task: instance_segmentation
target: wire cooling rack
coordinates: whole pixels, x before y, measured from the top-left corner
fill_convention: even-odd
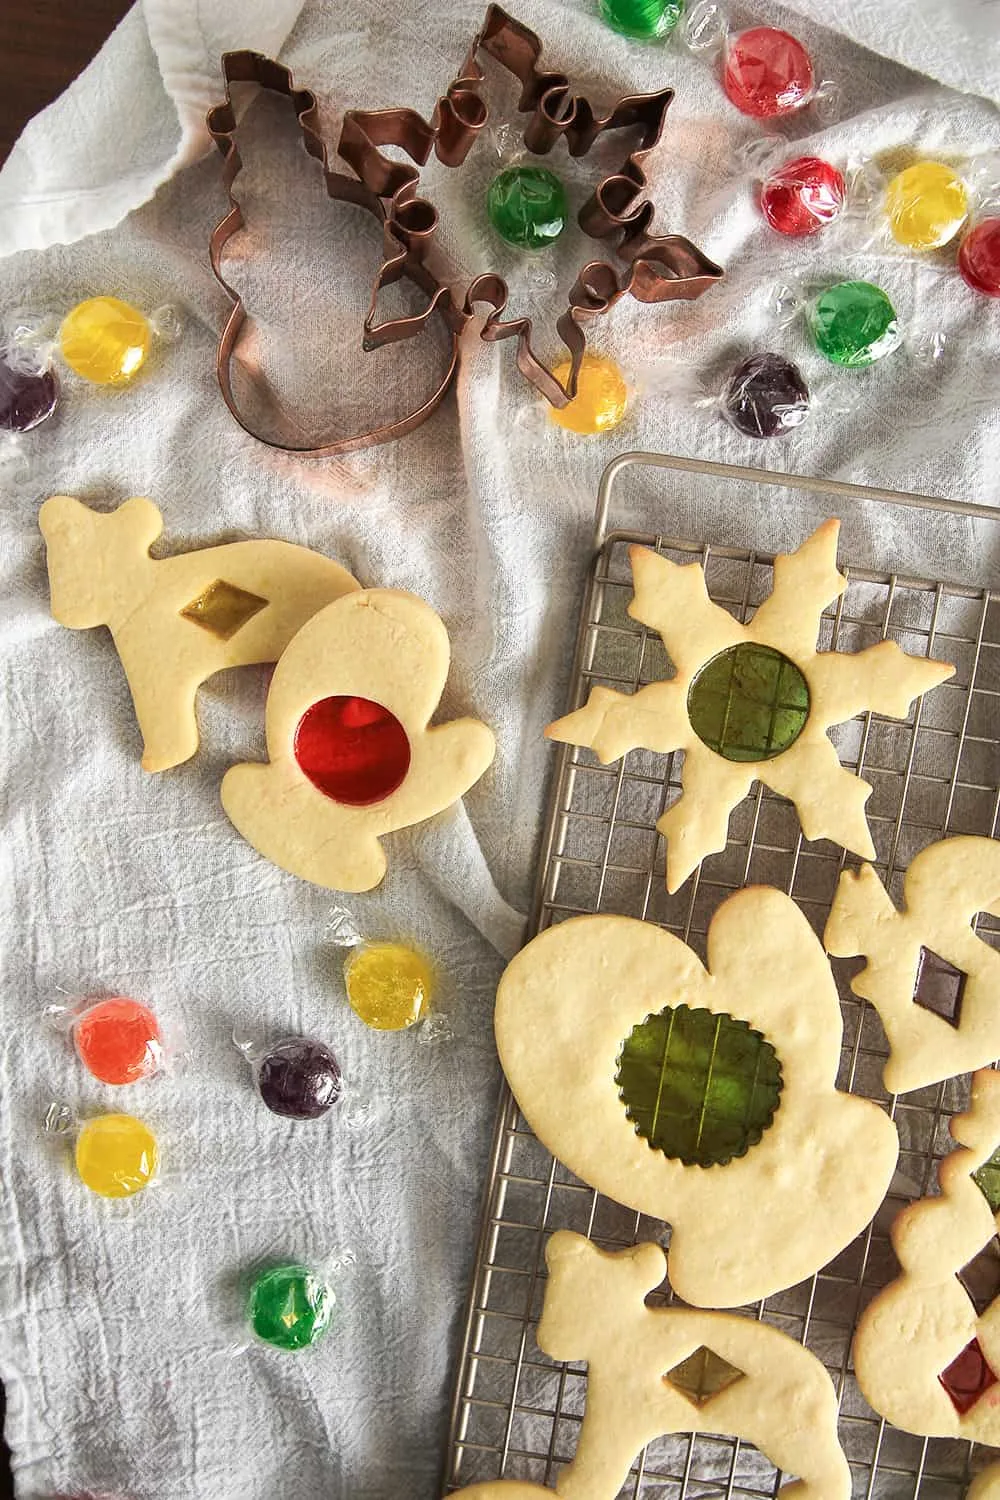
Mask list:
[[[667,1245],[670,1230],[598,1194],[570,1174],[537,1142],[506,1089],[501,1102],[452,1418],[447,1488],[503,1477],[551,1486],[575,1448],[585,1400],[585,1366],[554,1364],[534,1341],[545,1288],[544,1247],[550,1231],[571,1227],[611,1250],[650,1238]],[[954,661],[957,675],[917,704],[905,723],[867,713],[832,732],[842,760],[875,786],[868,808],[878,872],[899,904],[904,870],[918,850],[947,834],[998,835],[1000,805],[1000,594],[982,589],[847,569],[849,586],[823,618],[820,648],[851,651],[890,637],[908,651]],[[832,843],[804,843],[792,805],[758,785],[732,816],[727,850],[709,858],[677,894],[667,895],[657,818],[680,793],[679,758],[637,751],[606,767],[585,749],[563,746],[558,752],[531,925],[532,934],[577,913],[612,912],[654,921],[703,953],[708,922],[722,899],[748,883],[770,883],[793,896],[821,935],[846,854]],[[996,1453],[961,1440],[921,1439],[892,1428],[868,1408],[853,1377],[849,1347],[857,1317],[872,1295],[897,1273],[887,1231],[901,1204],[934,1189],[937,1163],[951,1146],[947,1122],[968,1100],[968,1079],[957,1079],[896,1099],[880,1083],[887,1046],[877,1013],[848,990],[854,964],[835,963],[845,1025],[838,1086],[880,1101],[898,1123],[902,1149],[891,1192],[872,1225],[817,1276],[746,1310],[803,1342],[824,1362],[839,1392],[841,1441],[852,1469],[854,1496],[887,1500],[960,1500],[971,1475]],[[660,640],[625,613],[632,591],[627,547],[638,541],[679,562],[701,562],[712,598],[745,621],[771,589],[771,556],[660,535],[607,530],[625,473],[639,466],[824,495],[831,515],[862,502],[883,502],[993,522],[1000,516],[986,507],[638,453],[614,460],[601,483],[594,556],[583,603],[569,707],[578,707],[596,682],[630,692],[670,671]],[[783,1478],[759,1451],[730,1437],[672,1435],[639,1454],[621,1496],[631,1500],[700,1500],[708,1495],[774,1497]],[[981,1307],[1000,1290],[1000,1257],[994,1244],[969,1272],[969,1290]],[[980,917],[980,934],[1000,948],[1000,921]]]

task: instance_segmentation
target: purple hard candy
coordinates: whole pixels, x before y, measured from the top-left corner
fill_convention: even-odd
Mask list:
[[[783,356],[771,352],[749,357],[737,366],[728,379],[721,395],[722,410],[727,419],[738,431],[755,438],[767,438],[782,435],[797,427],[806,419],[809,409],[809,390],[797,366]]]
[[[15,369],[0,357],[0,429],[12,432],[25,432],[37,426],[51,414],[55,407],[58,395],[58,383],[52,370],[32,373]]]
[[[263,1059],[258,1068],[258,1087],[265,1105],[276,1114],[295,1119],[315,1119],[324,1115],[339,1098],[341,1090],[341,1072],[333,1052],[321,1042],[306,1038],[287,1038],[276,1044]]]

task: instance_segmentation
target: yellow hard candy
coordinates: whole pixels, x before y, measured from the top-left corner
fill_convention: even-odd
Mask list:
[[[898,243],[908,248],[919,250],[930,250],[947,244],[956,234],[967,217],[968,209],[968,195],[963,182],[949,166],[931,161],[922,161],[905,170],[892,179],[886,192],[886,209],[891,233]]]
[[[99,1195],[110,1198],[122,1198],[131,1196],[147,1187],[156,1175],[159,1163],[159,1153],[155,1136],[143,1123],[126,1114],[107,1114],[86,1121],[81,1127],[76,1146],[76,1167],[86,1186]]]
[[[430,963],[424,955],[402,944],[386,942],[365,945],[357,950],[345,964],[345,980],[349,1002],[360,1019],[373,1029],[390,1031],[406,1029],[422,1019],[430,1005],[434,983],[434,974]]]
[[[604,357],[585,355],[579,372],[576,396],[563,408],[549,407],[550,418],[560,426],[581,435],[591,435],[611,430],[619,425],[625,414],[628,398],[627,386],[620,369],[614,361]],[[566,360],[552,371],[556,379],[565,386],[571,369],[571,362]]]
[[[65,317],[59,331],[59,343],[62,356],[71,369],[87,380],[100,385],[124,385],[139,372],[147,357],[152,341],[152,330],[146,317],[134,307],[114,297],[95,297],[79,303]]]

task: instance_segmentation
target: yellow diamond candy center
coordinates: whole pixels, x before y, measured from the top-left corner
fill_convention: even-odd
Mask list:
[[[724,1390],[746,1377],[743,1372],[703,1344],[686,1359],[673,1367],[663,1376],[663,1380],[700,1409]]]
[[[182,616],[223,640],[228,640],[266,606],[269,601],[224,580],[218,578],[180,610]]]

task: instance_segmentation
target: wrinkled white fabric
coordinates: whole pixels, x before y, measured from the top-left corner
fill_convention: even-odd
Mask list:
[[[545,38],[547,58],[601,97],[674,83],[678,94],[651,177],[660,228],[683,231],[728,268],[726,281],[696,304],[648,308],[624,300],[593,332],[594,347],[621,360],[635,389],[631,417],[611,438],[580,440],[558,430],[516,376],[511,345],[489,348],[468,332],[456,397],[412,438],[337,462],[297,462],[253,441],[234,424],[215,389],[214,346],[227,304],[207,265],[207,236],[225,207],[214,155],[165,180],[194,149],[197,115],[218,92],[214,54],[222,44],[279,45],[296,8],[229,0],[204,8],[201,56],[187,6],[144,0],[75,88],[32,126],[0,179],[6,247],[89,237],[0,260],[0,303],[59,315],[82,296],[112,291],[148,309],[173,302],[186,329],[129,391],[104,391],[67,377],[59,415],[27,440],[29,483],[4,492],[1,755],[6,774],[0,896],[3,941],[0,1256],[0,1354],[19,1497],[90,1488],[145,1500],[430,1500],[439,1493],[446,1420],[498,1082],[490,1022],[494,983],[528,906],[549,754],[540,730],[563,704],[599,473],[612,455],[630,447],[753,463],[993,503],[999,458],[1000,305],[973,296],[954,272],[954,249],[916,262],[888,249],[865,223],[843,223],[809,243],[778,240],[761,224],[741,150],[761,132],[726,103],[713,65],[673,47],[648,49],[613,36],[583,1],[519,0],[515,11]],[[364,581],[414,590],[442,613],[454,650],[442,715],[477,713],[498,731],[498,761],[459,810],[388,841],[389,875],[380,891],[345,903],[366,932],[419,941],[438,961],[453,1040],[372,1034],[350,1013],[326,930],[334,900],[261,861],[226,822],[217,793],[226,766],[262,754],[266,671],[229,672],[201,691],[202,748],[189,765],[148,777],[122,674],[107,633],[64,631],[50,619],[37,504],[50,492],[71,492],[102,509],[145,493],[164,511],[164,552],[245,536],[280,536],[330,552]],[[363,356],[358,331],[381,241],[364,215],[329,203],[281,105],[262,98],[246,112],[240,192],[249,228],[231,244],[228,265],[256,318],[249,344],[306,430],[356,430],[433,387],[434,337]],[[838,159],[916,149],[955,158],[1000,147],[1000,119],[984,98],[983,55],[943,4],[918,27],[908,0],[780,8],[765,0],[733,20],[774,19],[799,32],[843,93],[839,123],[794,120],[779,136]],[[345,104],[434,106],[483,14],[480,4],[309,0],[281,50],[300,82],[316,89],[332,140]],[[185,1064],[164,1082],[119,1092],[97,1086],[40,1018],[45,1003],[101,989],[138,993],[186,1032]],[[938,362],[904,350],[866,374],[835,371],[811,351],[801,319],[783,329],[770,316],[773,288],[794,275],[875,278],[892,294],[913,344],[948,335]],[[718,486],[654,476],[630,488],[614,522],[769,549],[794,546],[827,511],[822,502],[761,494],[738,502]],[[516,305],[552,309],[551,272],[563,296],[585,247],[575,231],[553,257],[522,262],[491,239],[481,202],[495,159],[488,138],[459,174],[432,164],[424,176],[457,281],[492,265],[509,272]],[[1000,541],[991,525],[866,506],[850,511],[842,555],[859,564],[994,584],[1000,577]],[[38,1122],[51,1098],[86,1112],[123,1107],[148,1120],[163,1140],[163,1184],[121,1209],[89,1195],[74,1178],[66,1141],[42,1139]],[[338,1318],[324,1346],[296,1358],[242,1344],[240,1277],[270,1258],[323,1262],[350,1252],[356,1263],[337,1272]],[[351,1089],[341,1117],[316,1125],[285,1124],[262,1109],[230,1038],[233,1029],[322,1035],[340,1052]],[[811,420],[790,440],[763,450],[690,397],[747,352],[769,346],[799,357],[817,397]],[[552,156],[578,203],[596,167]],[[558,357],[551,316],[538,329],[539,352]],[[491,73],[501,123],[513,91]],[[596,166],[605,171],[623,152],[602,143]]]
[[[301,0],[256,0],[252,3],[207,4],[200,0],[138,0],[86,70],[55,103],[28,124],[0,173],[0,254],[70,242],[113,226],[132,209],[148,201],[162,183],[206,149],[205,112],[218,93],[218,59],[225,50],[248,47],[276,56],[301,10]]]

